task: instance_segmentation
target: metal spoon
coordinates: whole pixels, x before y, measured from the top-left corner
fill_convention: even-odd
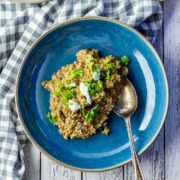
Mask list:
[[[138,101],[135,89],[134,88],[130,81],[126,78],[123,78],[121,82],[122,82],[122,85],[119,93],[118,100],[118,101],[114,107],[113,110],[116,114],[124,118],[126,125],[128,133],[129,140],[130,142],[130,146],[132,157],[132,163],[134,171],[135,176],[135,180],[144,180],[143,172],[142,171],[136,152],[134,144],[131,126],[130,119],[131,116],[135,111],[136,110]]]

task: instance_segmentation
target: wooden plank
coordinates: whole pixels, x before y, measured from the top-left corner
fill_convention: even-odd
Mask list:
[[[42,153],[41,156],[41,180],[81,180],[81,172],[76,171],[68,169],[69,168],[65,168],[50,160],[45,156]]]
[[[23,179],[24,180],[40,180],[40,153],[34,145],[31,144],[33,143],[28,142],[28,144],[26,145],[24,149],[25,159],[25,166],[26,168],[25,173]]]
[[[164,127],[161,131],[161,132],[155,142],[151,146],[140,158],[141,167],[142,167],[144,175],[146,180],[164,180],[165,173],[164,170],[165,163],[164,160],[165,156],[164,151]],[[156,48],[158,53],[161,57],[162,60],[163,58],[163,27],[162,27],[158,37],[157,44],[156,42],[155,48]],[[132,180],[133,178],[133,172],[131,164],[128,164],[128,165],[124,167],[124,179],[127,180]]]
[[[123,180],[123,168],[118,168],[116,169],[104,172],[94,173],[85,173],[84,171],[83,176],[83,180]]]
[[[164,180],[164,151],[163,147],[164,143],[163,144],[164,138],[164,131],[163,129],[159,136],[151,147],[139,158],[140,160],[141,166],[146,180]],[[133,180],[133,172],[131,164],[128,164],[128,165],[124,167],[124,179],[127,180]]]
[[[167,73],[169,81],[170,93],[170,98],[169,111],[166,122],[165,127],[165,165],[166,177],[165,175],[166,180],[176,180],[180,179],[180,171],[179,167],[180,157],[180,0],[166,0],[164,3],[164,11],[165,9],[164,18],[164,56],[165,66]]]

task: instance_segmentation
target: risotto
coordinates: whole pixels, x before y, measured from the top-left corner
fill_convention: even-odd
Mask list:
[[[100,131],[106,135],[110,132],[108,125],[108,116],[112,110],[114,105],[116,101],[118,88],[122,87],[121,86],[121,77],[127,75],[128,71],[127,67],[129,60],[125,55],[119,60],[115,57],[110,55],[105,57],[100,57],[97,50],[93,49],[84,49],[77,52],[76,56],[76,60],[71,64],[62,67],[56,72],[52,75],[51,80],[41,82],[41,84],[44,88],[50,92],[50,112],[46,116],[50,122],[57,126],[58,126],[60,134],[66,139],[83,138],[87,138],[96,133]]]

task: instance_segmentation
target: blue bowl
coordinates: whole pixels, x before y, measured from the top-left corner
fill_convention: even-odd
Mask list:
[[[126,55],[130,58],[131,62],[129,66],[129,73],[128,77],[136,89],[139,101],[137,110],[132,117],[131,120],[136,150],[140,154],[148,148],[157,136],[164,123],[167,111],[169,98],[167,78],[161,61],[157,53],[147,40],[139,33],[134,29],[118,21],[112,19],[100,17],[87,17],[65,22],[56,26],[48,31],[35,41],[22,62],[21,67],[18,74],[16,90],[16,102],[19,116],[26,133],[32,142],[46,155],[60,164],[73,169],[84,171],[102,171],[114,168],[123,165],[131,160],[131,156],[128,138],[124,120],[112,112],[109,117],[108,123],[112,132],[107,136],[99,133],[87,139],[65,140],[59,133],[57,127],[53,125],[45,118],[45,114],[49,111],[49,93],[41,87],[40,83],[44,80],[50,79],[52,74],[65,65],[73,62],[75,58],[75,53],[81,49],[86,48],[94,48],[99,50],[102,56],[111,54],[120,58],[122,55]]]

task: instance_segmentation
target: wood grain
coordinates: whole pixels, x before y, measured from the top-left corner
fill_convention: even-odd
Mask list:
[[[146,180],[164,180],[164,151],[163,146],[164,132],[162,131],[161,133],[154,144],[140,157],[140,161],[143,172]],[[133,172],[131,164],[128,164],[128,165],[124,167],[124,180],[133,180]]]
[[[116,169],[104,172],[94,173],[83,173],[83,180],[123,180],[123,168],[120,168]]]
[[[69,168],[65,168],[55,163],[47,158],[46,156],[42,155],[41,158],[41,180],[81,180],[81,172],[76,171],[68,169]]]
[[[31,142],[27,142],[29,143],[25,146],[24,152],[25,156],[25,166],[26,168],[25,173],[23,179],[24,180],[40,180],[40,153],[34,145],[33,146]]]
[[[180,165],[179,167],[180,159],[180,0],[166,0],[164,4],[164,56],[165,66],[169,80],[170,94],[170,98],[169,111],[166,122],[165,127],[165,170],[166,174],[165,179],[168,180],[180,180]]]

